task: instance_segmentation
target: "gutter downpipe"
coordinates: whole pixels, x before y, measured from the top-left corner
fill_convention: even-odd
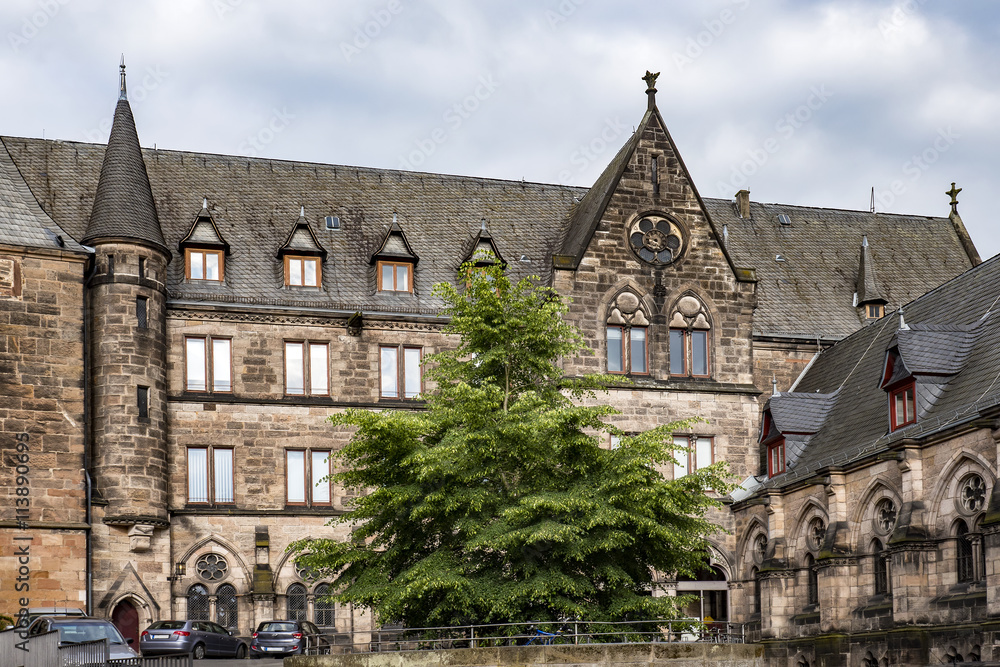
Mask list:
[[[91,459],[90,461],[92,419],[91,414],[92,404],[90,394],[90,339],[91,335],[89,318],[90,314],[90,284],[97,271],[96,253],[91,255],[88,273],[84,281],[83,307],[84,312],[83,331],[84,336],[83,355],[84,389],[84,478],[86,489],[85,521],[87,525],[86,531],[85,560],[86,582],[86,615],[93,616],[93,575],[92,504],[92,479],[90,475]]]

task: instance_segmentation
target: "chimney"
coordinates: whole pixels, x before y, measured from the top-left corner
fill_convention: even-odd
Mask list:
[[[745,219],[749,219],[751,214],[750,211],[750,199],[749,197],[750,193],[748,189],[742,189],[735,194],[737,210],[740,217]]]

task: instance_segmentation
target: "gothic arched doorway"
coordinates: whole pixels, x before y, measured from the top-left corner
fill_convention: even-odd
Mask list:
[[[132,646],[138,650],[139,642],[139,620],[138,609],[128,600],[121,600],[113,609],[111,620],[127,641],[130,637],[133,641]]]

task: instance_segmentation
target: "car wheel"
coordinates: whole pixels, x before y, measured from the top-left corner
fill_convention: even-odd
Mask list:
[[[241,644],[237,649],[236,654],[236,659],[245,659],[247,655],[247,647]]]
[[[194,647],[193,652],[193,656],[195,660],[199,660],[204,659],[206,654],[205,650],[205,646],[203,644],[199,644]]]

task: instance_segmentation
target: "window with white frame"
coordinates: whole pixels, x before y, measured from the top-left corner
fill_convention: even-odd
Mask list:
[[[422,348],[405,346],[380,346],[380,397],[385,398],[395,398],[412,399],[418,397],[422,389],[422,375],[421,370]]]
[[[324,342],[285,341],[285,393],[289,395],[329,395],[329,344]]]
[[[679,449],[674,453],[676,460],[674,471],[674,478],[678,479],[688,474],[709,466],[714,463],[714,438],[709,436],[675,435],[673,439],[675,444]]]
[[[289,449],[285,451],[286,461],[286,503],[290,505],[329,505],[331,501],[331,484],[328,478],[330,474],[330,450],[299,449]]]
[[[227,393],[232,392],[232,372],[231,339],[202,336],[185,336],[185,390],[195,392],[214,392]]]
[[[188,503],[227,504],[234,502],[234,452],[232,448],[207,447],[188,447],[187,452]]]

